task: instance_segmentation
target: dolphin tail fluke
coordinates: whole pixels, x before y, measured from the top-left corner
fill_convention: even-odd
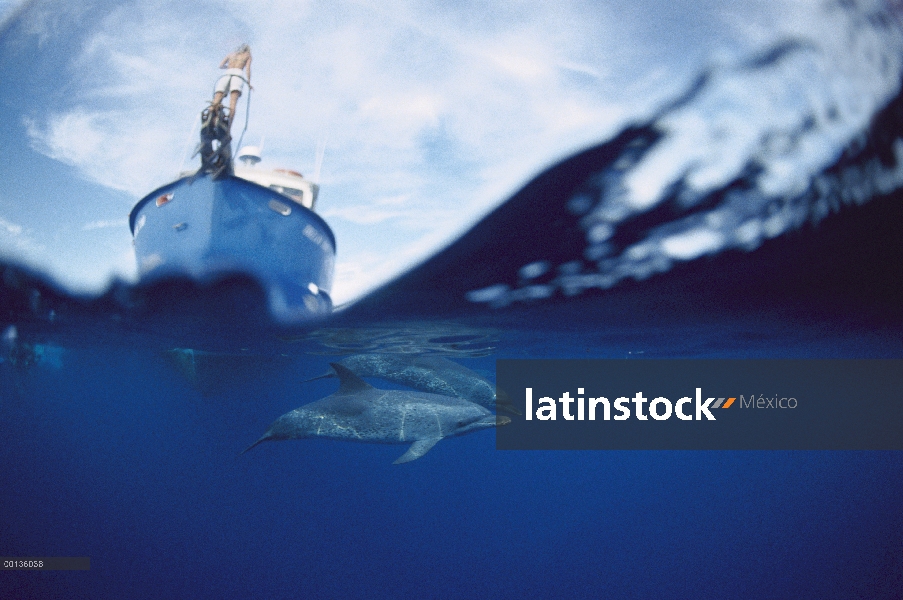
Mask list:
[[[430,439],[416,440],[407,451],[392,464],[401,464],[415,460],[426,454],[441,438],[428,438]]]
[[[272,437],[268,434],[266,434],[243,450],[240,454],[241,455],[247,452],[255,447],[261,443],[270,439]]]

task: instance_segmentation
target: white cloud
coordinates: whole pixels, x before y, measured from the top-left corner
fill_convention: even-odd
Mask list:
[[[20,235],[23,230],[22,226],[10,222],[0,217],[0,229],[11,235],[16,236]]]
[[[128,218],[121,218],[123,219],[105,220],[94,221],[83,225],[82,229],[86,231],[107,228],[124,228],[128,226]]]
[[[4,22],[25,4],[25,0],[0,0],[0,27],[6,23]]]
[[[178,133],[173,127],[157,126],[152,115],[135,111],[91,111],[77,109],[73,111],[52,116],[42,126],[29,119],[26,124],[33,148],[55,159],[78,168],[86,178],[111,188],[136,194],[145,193],[173,178],[176,168],[172,155],[166,162],[169,169],[161,169],[160,149],[180,147]]]
[[[0,259],[9,259],[14,260],[23,256],[25,261],[17,261],[31,264],[36,266],[47,261],[48,257],[46,247],[35,240],[30,229],[0,216]]]
[[[50,45],[50,41],[63,30],[82,25],[91,8],[90,3],[72,2],[61,2],[33,0],[9,1],[0,0],[0,24],[5,17],[16,18],[22,15],[18,24],[21,32],[25,35],[23,39],[36,40],[38,46],[41,50]]]
[[[390,197],[380,198],[369,204],[355,204],[347,206],[332,206],[320,212],[325,219],[338,218],[360,225],[371,225],[381,223],[388,220],[407,220],[415,208],[411,206],[411,194],[403,194]]]

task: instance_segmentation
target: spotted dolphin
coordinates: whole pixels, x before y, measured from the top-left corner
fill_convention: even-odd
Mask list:
[[[416,355],[367,353],[349,356],[338,362],[361,377],[376,377],[428,393],[461,398],[471,401],[490,409],[501,409],[517,414],[521,413],[514,406],[510,398],[501,390],[497,391],[493,383],[460,364],[443,357],[431,355]],[[306,381],[336,376],[333,369],[326,373]]]
[[[504,416],[498,417],[483,407],[464,399],[414,391],[384,390],[374,388],[340,363],[331,363],[340,381],[339,389],[333,394],[280,416],[261,438],[244,450],[242,454],[263,442],[314,437],[361,442],[398,444],[411,443],[410,448],[394,464],[409,462],[423,456],[441,439],[509,423],[510,419]]]

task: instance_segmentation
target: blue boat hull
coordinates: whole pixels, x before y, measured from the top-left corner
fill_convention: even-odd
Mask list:
[[[335,238],[328,225],[315,213],[277,192],[234,176],[225,176],[214,180],[205,175],[181,179],[154,191],[137,203],[129,215],[139,272],[143,281],[173,276],[188,276],[205,282],[232,272],[252,275],[265,287],[274,316],[287,320],[295,320],[327,314],[332,310],[331,292],[335,257]]]

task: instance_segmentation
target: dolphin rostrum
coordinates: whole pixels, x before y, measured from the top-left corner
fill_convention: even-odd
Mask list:
[[[338,363],[331,363],[340,381],[339,390],[323,399],[305,405],[278,418],[261,438],[242,452],[246,452],[262,442],[317,437],[340,440],[377,443],[413,444],[394,464],[408,462],[424,456],[440,439],[509,423],[509,418],[492,414],[485,408],[464,399],[412,391],[383,390],[372,387],[349,369]]]
[[[522,414],[514,406],[509,397],[501,390],[497,391],[495,385],[468,368],[444,357],[429,355],[416,355],[368,353],[348,356],[339,362],[360,377],[375,377],[433,394],[462,398],[491,409],[495,408],[503,409],[516,414]],[[324,374],[306,381],[336,376],[333,369]]]

